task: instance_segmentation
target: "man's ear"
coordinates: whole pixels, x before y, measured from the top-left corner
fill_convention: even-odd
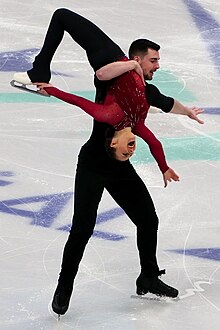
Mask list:
[[[133,57],[133,60],[138,61],[136,62],[140,63],[140,59],[141,61],[140,56],[136,55]]]
[[[111,147],[115,148],[118,143],[118,139],[114,137],[113,136],[110,146]]]

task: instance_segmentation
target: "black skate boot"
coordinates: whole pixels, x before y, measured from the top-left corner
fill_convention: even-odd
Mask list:
[[[53,311],[59,315],[64,315],[66,312],[69,306],[69,304],[72,292],[72,288],[66,288],[60,287],[58,286],[54,294],[54,295],[52,303],[52,307]]]
[[[152,278],[146,277],[142,272],[139,276],[136,281],[137,289],[136,293],[139,295],[144,295],[149,292],[158,296],[161,296],[175,298],[178,296],[178,290],[170,286],[169,286],[159,279],[158,276],[166,272],[164,271],[160,271],[159,275],[155,277]]]

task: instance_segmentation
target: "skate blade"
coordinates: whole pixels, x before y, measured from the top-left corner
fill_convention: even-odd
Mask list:
[[[44,95],[38,92],[36,88],[37,88],[36,86],[32,85],[28,85],[29,86],[33,86],[33,89],[26,87],[28,86],[24,84],[22,84],[14,80],[13,79],[10,83],[11,86],[21,90],[24,91],[32,93],[36,95],[46,97],[50,97],[50,95]]]
[[[151,294],[148,293],[148,296],[144,295],[131,295],[131,298],[136,299],[151,301],[156,301],[160,302],[169,301],[176,301],[180,300],[179,297],[174,298],[170,297],[162,296],[158,296]]]

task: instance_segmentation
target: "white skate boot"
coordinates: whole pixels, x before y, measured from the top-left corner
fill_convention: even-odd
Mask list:
[[[14,74],[13,79],[14,80],[19,83],[23,85],[28,85],[32,84],[32,83],[27,73],[28,72],[18,72]]]
[[[32,83],[27,73],[28,72],[19,72],[14,74],[13,79],[10,83],[11,85],[12,86],[21,90],[29,92],[42,96],[47,96],[40,93],[39,92],[37,89],[37,86]],[[29,86],[31,87],[26,87]]]

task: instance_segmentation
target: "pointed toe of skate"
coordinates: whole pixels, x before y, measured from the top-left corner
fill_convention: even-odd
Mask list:
[[[60,288],[58,287],[55,292],[54,295],[52,302],[52,309],[57,315],[58,313],[58,319],[60,319],[60,316],[65,314],[68,309],[72,292],[72,289],[68,288]]]
[[[32,84],[32,83],[27,73],[28,72],[18,72],[14,74],[13,79],[14,80],[19,83],[23,84],[24,85],[28,85]]]

